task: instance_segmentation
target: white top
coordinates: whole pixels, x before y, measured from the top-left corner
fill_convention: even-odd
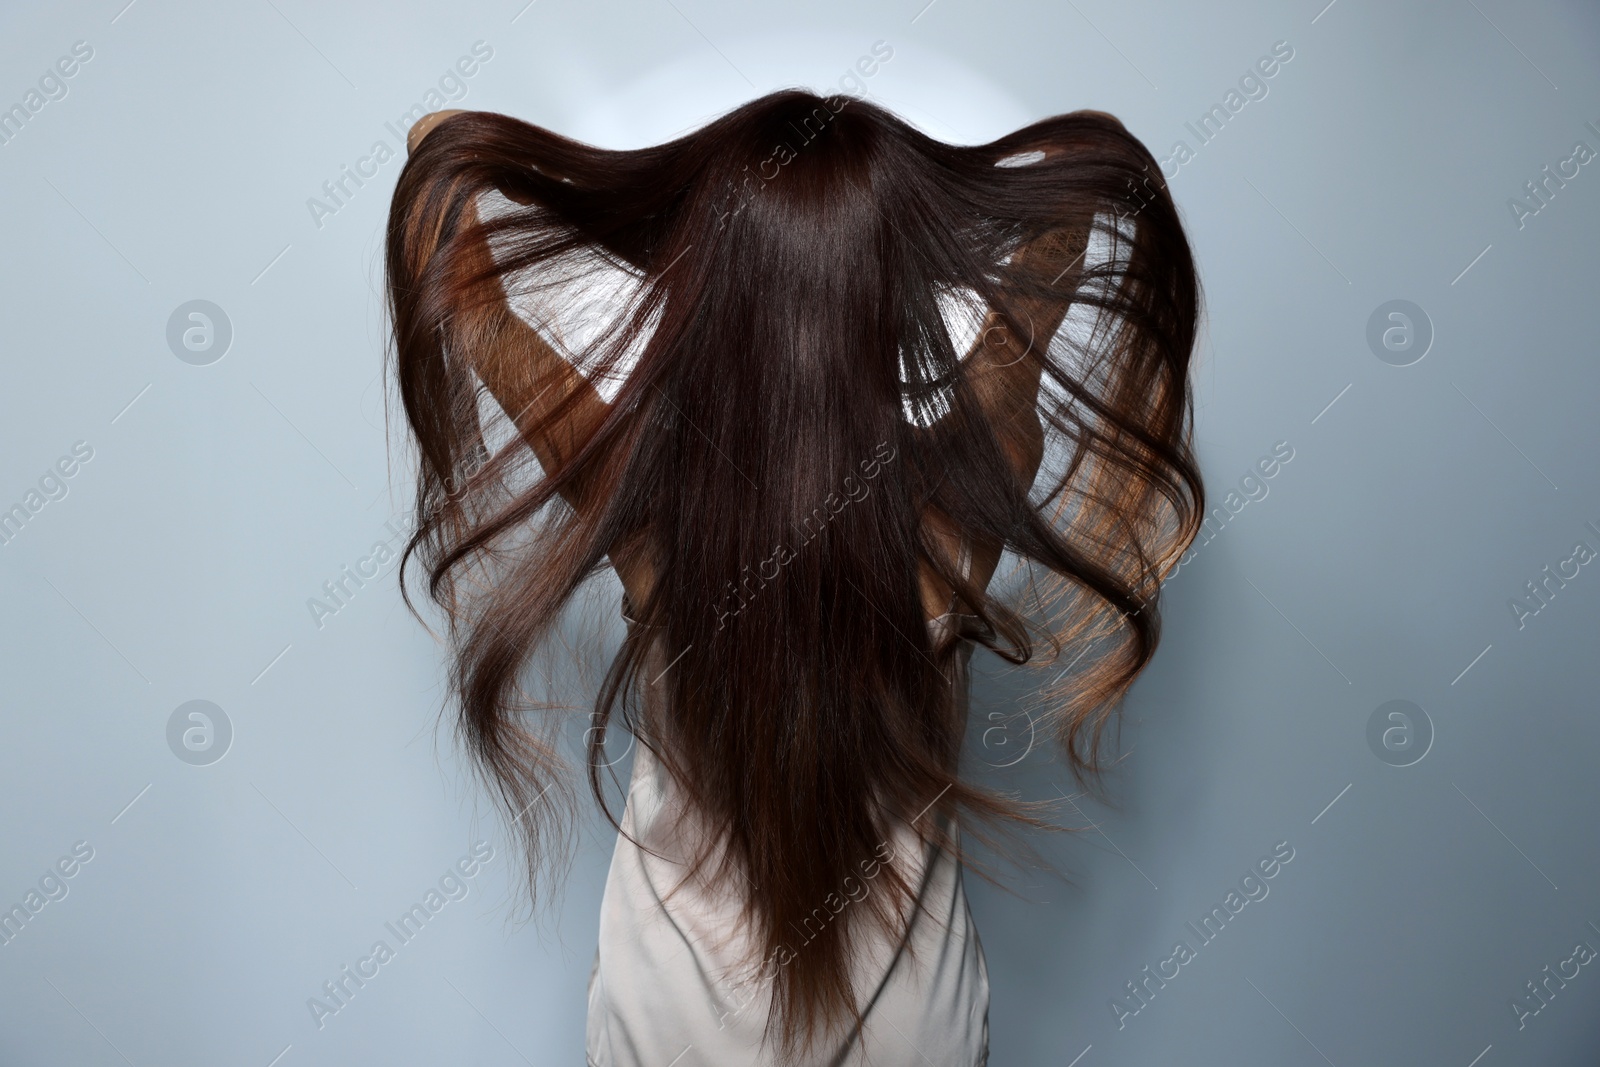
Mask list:
[[[589,982],[586,1045],[588,1067],[771,1067],[776,1061],[769,1048],[759,1053],[770,1001],[771,979],[743,980],[758,955],[736,922],[742,902],[725,889],[714,895],[696,881],[677,887],[685,867],[672,858],[687,855],[686,842],[695,840],[697,816],[678,801],[672,780],[644,745],[638,745],[621,827],[648,850],[618,834],[602,902],[598,948]],[[989,985],[983,951],[965,897],[960,863],[951,854],[920,843],[908,824],[896,828],[891,844],[909,882],[918,887],[923,908],[914,910],[908,937],[916,959],[885,933],[856,937],[854,987],[864,992],[862,1030],[841,1047],[820,1050],[794,1067],[983,1067],[987,1064]],[[959,642],[951,679],[965,713],[971,642]],[[935,642],[955,633],[960,617],[947,614],[928,621]]]

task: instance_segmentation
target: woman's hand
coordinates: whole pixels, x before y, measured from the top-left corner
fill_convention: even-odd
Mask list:
[[[463,113],[465,109],[448,109],[431,113],[424,116],[412,125],[407,135],[407,149],[408,155],[414,152],[422,140],[438,123],[451,116]]]

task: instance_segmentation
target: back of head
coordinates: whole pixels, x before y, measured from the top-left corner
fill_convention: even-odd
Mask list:
[[[454,683],[465,737],[512,814],[565,773],[559,755],[528,725],[516,675],[583,579],[625,545],[642,555],[654,580],[596,702],[601,725],[618,708],[719,836],[715,876],[754,886],[745,913],[764,959],[902,824],[953,848],[952,817],[960,811],[998,825],[1050,827],[1042,807],[970,783],[959,770],[963,735],[947,674],[953,647],[932,641],[923,602],[927,575],[979,622],[989,645],[1012,662],[1029,662],[1037,636],[1059,653],[1099,652],[1044,693],[1044,712],[1075,771],[1093,772],[1100,726],[1156,647],[1158,581],[1193,537],[1204,499],[1189,449],[1188,366],[1199,293],[1182,227],[1149,152],[1111,117],[1085,111],[1045,120],[984,146],[946,146],[865,100],[791,90],[764,96],[673,142],[635,151],[604,151],[505,116],[471,112],[443,122],[405,167],[391,211],[388,266],[398,377],[422,458],[415,540],[458,636]],[[573,276],[582,261],[604,262],[634,281],[604,329],[562,354],[600,378],[630,363],[616,399],[577,433],[563,408],[518,424],[522,434],[482,464],[474,378],[480,283]],[[877,892],[772,973],[773,1037],[794,1053],[859,1021],[859,993],[849,982],[850,938],[905,922],[913,887],[890,867]],[[932,525],[1029,560],[1049,581],[1036,615],[989,596],[931,532]],[[579,437],[571,463],[519,487],[507,479],[526,443],[557,432]],[[1096,233],[1120,250],[1111,269],[1085,266],[1082,254]],[[1088,339],[1060,328],[1074,302],[1099,316]],[[533,872],[545,854],[539,821],[519,817]],[[480,223],[472,210],[483,194],[503,194],[513,206]],[[582,479],[587,508],[562,507],[555,495]],[[655,648],[672,666],[653,683],[640,673]],[[471,256],[488,240],[500,253],[480,270]]]

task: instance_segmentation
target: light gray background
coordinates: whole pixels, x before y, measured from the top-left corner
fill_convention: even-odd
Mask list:
[[[408,503],[408,466],[390,463],[383,418],[381,232],[398,156],[318,226],[306,201],[368,151],[475,40],[494,49],[455,106],[504,111],[616,148],[657,141],[780,84],[828,87],[879,39],[895,51],[866,89],[934,134],[971,143],[1080,106],[1113,111],[1160,156],[1278,40],[1295,56],[1172,180],[1209,298],[1195,372],[1200,456],[1216,502],[1280,440],[1295,456],[1168,584],[1166,643],[1128,701],[1110,805],[1062,806],[1081,834],[1045,846],[1071,881],[1014,875],[1019,900],[967,879],[993,982],[992,1062],[999,1067],[1195,1064],[1592,1064],[1600,1046],[1600,968],[1592,962],[1520,1027],[1511,1001],[1582,942],[1600,948],[1596,699],[1600,567],[1586,566],[1521,627],[1508,602],[1582,540],[1600,549],[1594,325],[1600,162],[1590,162],[1520,227],[1507,202],[1581,140],[1600,150],[1599,15],[1569,2],[1005,3],[743,4],[713,0],[328,6],[301,0],[113,0],[0,15],[0,105],[10,106],[79,39],[94,55],[0,152],[6,224],[0,507],[16,505],[78,440],[94,454],[0,552],[4,718],[0,723],[0,905],[13,906],[80,840],[94,855],[0,952],[0,1064],[580,1064],[585,991],[612,834],[591,822],[559,908],[539,927],[507,924],[510,853],[437,718],[443,651],[402,608],[388,567],[319,628],[306,602],[368,552]],[[497,849],[464,901],[450,903],[320,1030],[306,1004],[480,839]],[[1142,1009],[1120,1021],[1111,1004],[1280,840],[1295,858]],[[1369,315],[1393,298],[1420,304],[1436,332],[1426,358],[1402,368],[1378,359],[1365,341]],[[1436,735],[1420,763],[1391,767],[1367,744],[1368,717],[1395,698],[1420,704]],[[224,308],[235,336],[221,361],[195,367],[167,347],[168,316],[194,298]],[[168,717],[195,698],[216,702],[235,732],[224,759],[194,767],[168,749]],[[993,778],[1038,799],[1069,785],[1047,753],[1036,751]],[[1023,683],[979,654],[974,738]],[[613,583],[572,626],[599,654],[617,637]]]

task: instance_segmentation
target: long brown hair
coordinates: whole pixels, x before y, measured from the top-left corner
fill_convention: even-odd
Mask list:
[[[654,576],[592,710],[601,728],[617,710],[715,832],[715,876],[748,886],[744,913],[763,956],[878,851],[895,825],[909,820],[924,840],[955,848],[951,818],[961,811],[991,825],[1053,828],[1043,806],[967,782],[949,677],[954,643],[930,640],[920,575],[933,574],[975,624],[976,639],[1013,663],[1037,663],[1036,640],[1071,667],[1041,691],[1042,711],[1079,781],[1094,780],[1101,729],[1157,646],[1159,583],[1195,536],[1205,499],[1192,452],[1188,369],[1201,297],[1188,243],[1155,159],[1114,117],[1086,110],[1042,120],[982,146],[945,145],[864,99],[787,90],[759,98],[669,143],[631,151],[601,150],[509,116],[472,111],[443,120],[406,163],[393,198],[387,234],[387,277],[398,387],[419,454],[415,532],[404,553],[427,566],[429,593],[449,616],[460,732],[525,847],[531,889],[576,806],[547,710],[518,681],[581,582],[625,553]],[[867,905],[828,925],[773,974],[770,1033],[791,1053],[861,1017],[848,971],[850,936],[868,922],[901,923],[914,888],[890,866]],[[555,283],[599,269],[630,274],[636,284],[590,336],[564,336],[561,355],[508,309],[506,292],[570,294]],[[963,543],[1007,548],[1039,573],[1037,611],[993,597],[948,550],[952,533]],[[480,387],[498,398],[520,433],[490,453],[479,414]],[[963,300],[979,334],[969,352],[957,351],[946,318]],[[590,732],[589,786],[612,823],[602,786],[604,729]],[[1092,312],[1093,332],[1062,327],[1072,304]],[[1085,257],[1092,239],[1115,251],[1106,264]],[[589,383],[621,381],[609,404]]]

